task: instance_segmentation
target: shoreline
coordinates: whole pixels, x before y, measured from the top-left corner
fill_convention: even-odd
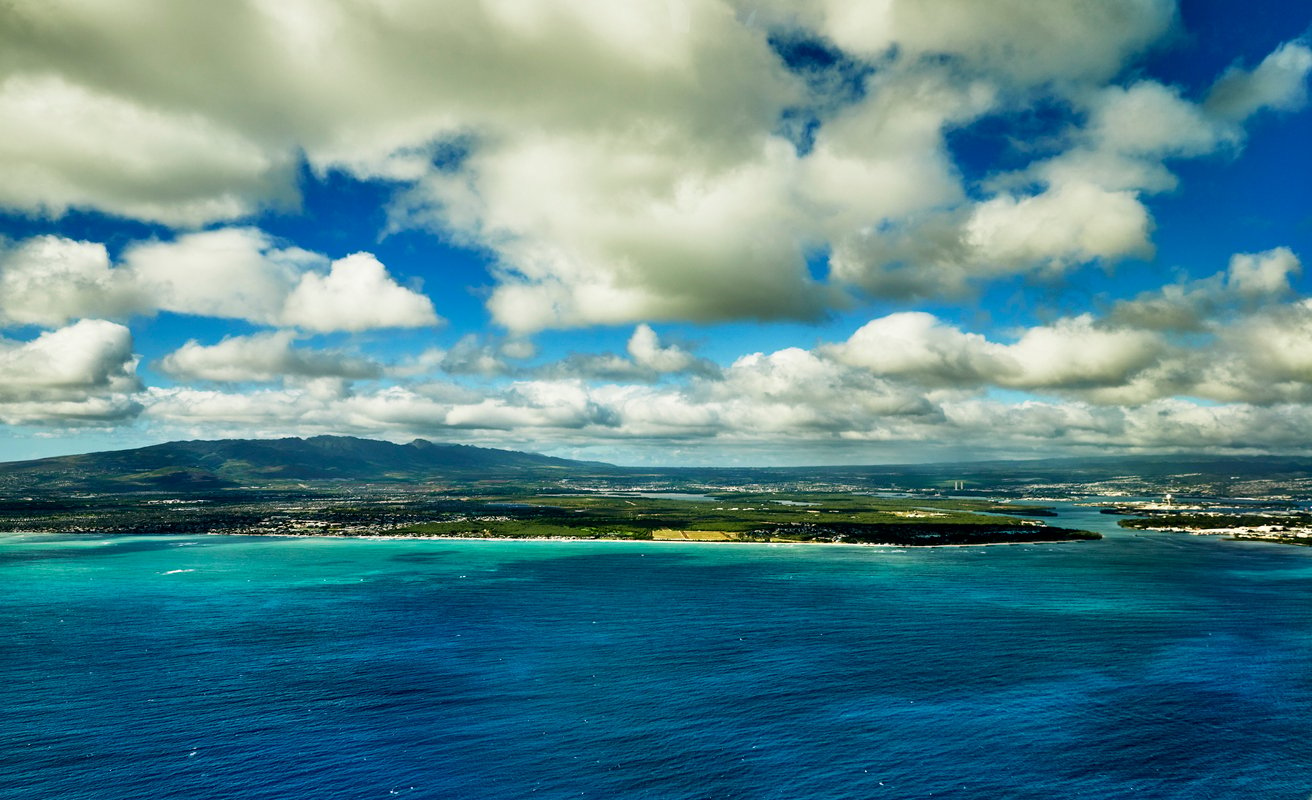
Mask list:
[[[917,549],[1033,545],[1068,544],[1102,540],[1082,538],[1046,540],[930,544],[863,542],[786,541],[773,542],[757,541],[733,541],[550,536],[534,537],[459,536],[410,534],[276,533],[244,533],[215,531],[199,533],[168,533],[76,532],[42,531],[4,531],[0,535],[65,536],[167,536],[186,537],[209,536],[258,537],[299,539],[331,539],[373,541],[405,541],[532,542],[567,543],[578,542],[604,542],[663,545],[729,545],[837,547]]]

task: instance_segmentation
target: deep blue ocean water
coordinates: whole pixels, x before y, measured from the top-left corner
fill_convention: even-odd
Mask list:
[[[226,537],[0,536],[0,799],[33,798],[519,798],[1137,798],[1308,798],[1312,784],[1312,549],[1177,535],[1120,533],[1100,542],[931,549],[641,543],[388,541]],[[1086,513],[1078,522],[1115,532],[1114,519]]]

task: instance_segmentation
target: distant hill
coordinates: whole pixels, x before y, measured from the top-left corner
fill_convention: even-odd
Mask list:
[[[1024,494],[1100,493],[1159,494],[1165,491],[1236,497],[1312,496],[1312,457],[1273,455],[1235,456],[1196,454],[1103,456],[1025,460],[966,461],[917,464],[704,469],[696,468],[648,470],[663,477],[730,485],[851,487],[857,490],[882,490],[893,489]]]
[[[946,462],[904,465],[842,466],[820,466],[808,468],[791,468],[794,472],[849,473],[854,475],[915,478],[922,477],[929,480],[968,478],[990,483],[1016,481],[1099,481],[1127,477],[1154,479],[1189,476],[1220,480],[1274,479],[1312,475],[1312,457],[1267,455],[1244,456],[1195,454],[1167,455],[1092,456],[1037,459]]]
[[[383,441],[340,436],[319,436],[306,439],[183,441],[132,449],[0,464],[0,491],[20,489],[157,490],[194,491],[289,481],[349,480],[354,481],[406,481],[490,477],[543,477],[578,471],[594,472],[610,465],[556,458],[530,453],[452,444],[439,444],[420,439],[401,445]]]
[[[0,499],[18,494],[78,491],[159,491],[193,494],[236,487],[275,487],[326,481],[371,482],[446,482],[467,485],[480,481],[550,482],[563,477],[595,478],[612,488],[767,487],[798,489],[810,486],[864,490],[900,489],[1023,494],[1113,492],[1152,494],[1170,491],[1225,496],[1312,495],[1312,458],[1292,456],[1123,456],[899,465],[729,468],[684,467],[624,468],[598,462],[576,461],[523,452],[415,440],[407,444],[338,436],[303,438],[182,441],[132,449],[0,464]]]

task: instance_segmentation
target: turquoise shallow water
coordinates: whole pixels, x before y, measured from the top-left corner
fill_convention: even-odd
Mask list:
[[[1308,798],[1312,782],[1312,553],[1309,549],[1178,536],[1121,534],[1098,543],[933,549],[602,543],[394,541],[212,537],[6,536],[0,545],[0,798],[461,798],[570,797],[665,798]]]

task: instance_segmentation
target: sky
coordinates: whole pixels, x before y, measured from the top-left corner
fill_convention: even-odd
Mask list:
[[[627,0],[233,0],[219,4],[154,0],[11,0],[0,11],[0,461],[125,448],[179,439],[332,435],[464,443],[637,465],[863,464],[1145,453],[1312,452],[1312,295],[1303,261],[1312,257],[1312,14],[1304,3],[1225,0]]]

